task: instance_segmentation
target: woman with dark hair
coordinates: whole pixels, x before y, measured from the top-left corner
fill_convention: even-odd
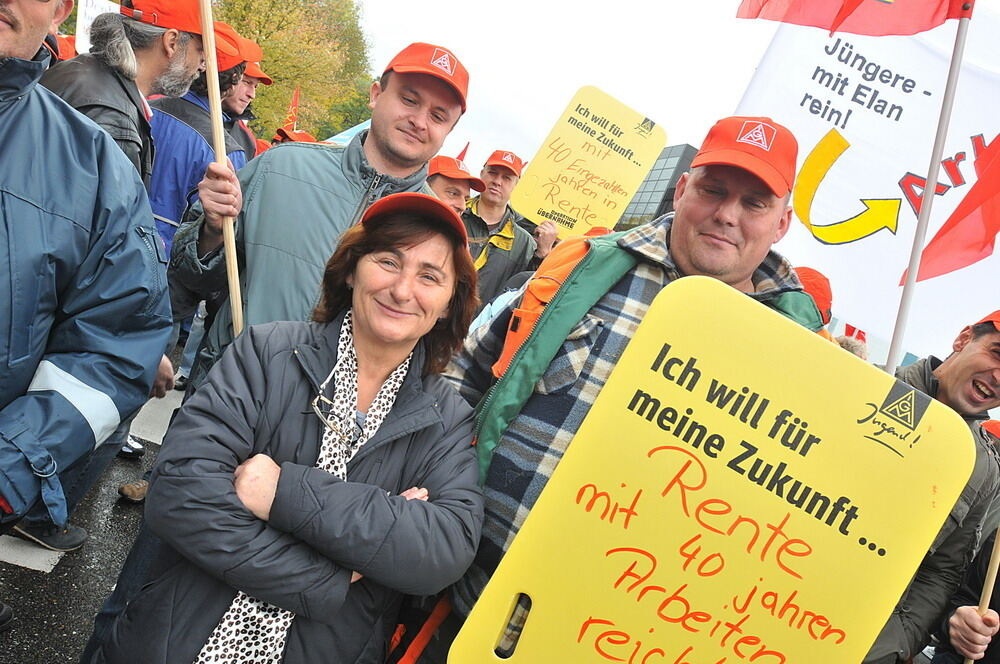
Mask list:
[[[483,509],[473,446],[471,410],[438,374],[461,343],[476,306],[476,273],[467,249],[464,225],[452,210],[433,197],[406,192],[380,199],[344,237],[325,269],[321,299],[311,323],[282,322],[251,327],[235,341],[200,389],[187,401],[168,432],[152,478],[146,510],[147,524],[167,543],[148,584],[118,620],[103,651],[104,661],[165,663],[383,662],[403,594],[426,595],[438,592],[461,576],[472,560],[479,539]]]

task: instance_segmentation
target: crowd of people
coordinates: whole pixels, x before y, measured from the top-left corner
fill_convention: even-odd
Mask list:
[[[261,47],[222,22],[214,25],[222,109],[211,109],[198,4],[195,0],[123,0],[120,12],[100,15],[91,26],[91,51],[53,64],[51,35],[72,9],[73,0],[0,0],[0,229],[8,248],[0,324],[7,369],[0,373],[0,532],[9,531],[47,548],[69,552],[85,544],[87,531],[69,521],[75,507],[117,454],[142,454],[142,443],[129,436],[130,423],[146,400],[181,385],[186,397],[164,438],[152,474],[119,489],[128,500],[146,502],[145,520],[80,657],[81,663],[445,662],[450,644],[501,561],[658,291],[686,275],[710,276],[816,333],[825,334],[831,311],[829,282],[812,271],[795,268],[772,247],[788,232],[798,149],[794,134],[772,118],[729,117],[715,123],[676,188],[672,213],[625,232],[603,229],[558,242],[554,223],[531,224],[509,205],[525,162],[510,150],[495,150],[475,177],[461,160],[437,153],[467,110],[469,73],[453,52],[441,45],[414,42],[396,54],[370,88],[371,127],[340,148],[286,131],[271,144],[256,139],[249,127],[256,88],[271,84]],[[1000,661],[992,642],[1000,617],[975,606],[1000,507],[1000,465],[987,413],[1000,405],[1000,310],[975,321],[942,321],[958,331],[945,359],[927,357],[899,370],[896,377],[954,410],[967,421],[976,445],[975,471],[864,661],[877,664],[907,663],[936,638],[935,662]],[[552,309],[564,331],[534,334],[518,305],[537,288],[553,288],[546,266],[576,247],[601,258],[575,264],[571,288],[582,309]],[[245,331],[234,331],[223,238],[225,220],[233,219]],[[520,602],[495,648],[499,658],[513,654],[531,605]],[[223,114],[228,165],[214,162],[212,111]],[[1,631],[15,622],[17,596],[0,598]],[[772,142],[746,140],[746,127],[762,126]],[[185,333],[182,365],[175,370],[169,358]],[[510,357],[531,352],[533,367]]]

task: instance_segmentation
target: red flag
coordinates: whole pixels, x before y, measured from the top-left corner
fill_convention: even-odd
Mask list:
[[[464,162],[467,152],[471,142],[467,142],[466,146],[462,150],[456,158],[460,162]]]
[[[281,128],[293,131],[296,130],[299,104],[300,88],[297,86],[294,91],[288,109],[285,121]]]
[[[1000,136],[997,136],[976,159],[974,163],[978,179],[934,237],[923,250],[917,277],[917,281],[933,278],[971,265],[993,254],[996,238],[1000,231]]]
[[[866,333],[862,330],[855,327],[849,324],[845,324],[845,336],[855,338],[862,342],[866,342]]]
[[[738,18],[758,18],[827,29],[832,33],[836,31],[875,36],[890,35],[912,35],[941,25],[946,19],[971,17],[974,0],[742,0],[737,13]]]

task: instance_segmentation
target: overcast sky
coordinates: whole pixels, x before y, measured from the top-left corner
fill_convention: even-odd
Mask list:
[[[572,4],[519,0],[495,3],[412,0],[361,0],[363,26],[371,45],[371,62],[376,74],[405,45],[418,40],[446,46],[465,64],[470,73],[469,111],[446,141],[443,152],[454,156],[470,140],[469,165],[475,171],[493,149],[509,149],[530,160],[575,92],[584,85],[595,85],[665,127],[668,145],[683,142],[699,144],[713,121],[733,112],[775,30],[776,23],[735,19],[737,0],[580,2]]]

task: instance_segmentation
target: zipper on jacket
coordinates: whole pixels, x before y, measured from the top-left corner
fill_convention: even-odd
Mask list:
[[[547,317],[552,306],[563,297],[565,284],[571,281],[575,275],[593,256],[593,252],[589,250],[587,254],[580,260],[563,282],[552,301],[548,303],[529,334],[516,349],[505,373],[490,389],[477,410],[477,414],[488,412],[490,402],[500,386],[511,374],[510,370],[518,359],[522,350],[537,333],[543,321]],[[474,431],[473,439],[478,440],[484,418],[478,417]]]
[[[361,200],[352,220],[351,227],[358,224],[363,214],[372,203],[378,198],[377,191],[383,177],[381,173],[376,173]]]

